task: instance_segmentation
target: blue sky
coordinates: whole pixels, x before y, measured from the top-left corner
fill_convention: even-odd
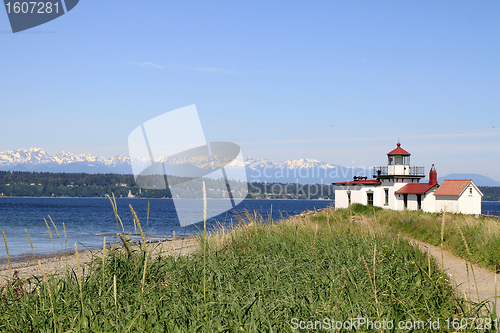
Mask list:
[[[55,154],[63,150],[75,153],[90,153],[108,157],[127,153],[127,139],[131,131],[142,123],[165,112],[192,104],[196,105],[208,141],[227,141],[240,144],[245,156],[281,160],[307,158],[348,166],[385,165],[387,152],[394,148],[398,139],[412,155],[412,165],[429,167],[434,162],[441,176],[451,173],[478,173],[500,180],[500,11],[499,1],[376,1],[113,1],[82,0],[72,11],[55,20],[23,32],[12,34],[6,12],[0,9],[0,151],[37,146]]]

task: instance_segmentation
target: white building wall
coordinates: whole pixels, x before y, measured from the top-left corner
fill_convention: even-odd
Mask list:
[[[469,184],[465,190],[462,194],[458,199],[458,205],[460,213],[469,214],[481,214],[481,195],[472,184]],[[470,192],[472,188],[472,193]]]
[[[373,191],[373,202],[375,206],[380,200],[379,185],[347,185],[343,186],[335,185],[335,209],[343,208],[347,208],[349,204],[348,201],[348,193],[350,190],[351,200],[351,204],[358,203],[365,205],[367,205],[367,191]]]
[[[348,208],[348,199],[347,192],[350,191],[351,195],[351,204],[356,203],[367,205],[367,191],[373,191],[373,205],[387,209],[400,210],[404,210],[404,199],[403,194],[398,194],[394,193],[405,185],[412,182],[411,179],[393,179],[383,179],[381,185],[357,185],[335,186],[335,208]],[[421,195],[421,209],[425,212],[442,212],[446,206],[446,211],[452,213],[477,214],[481,214],[481,194],[474,185],[470,184],[462,194],[461,196],[434,196],[434,190]],[[408,194],[407,210],[418,210],[417,194]],[[385,189],[388,189],[388,205],[385,204]],[[472,194],[469,192],[472,187]]]
[[[394,193],[406,184],[406,183],[399,182],[395,179],[383,179],[379,188],[379,195],[380,199],[378,202],[378,206],[387,209],[391,209],[396,210],[399,205],[397,201],[397,195]],[[388,195],[388,203],[389,204],[385,205],[385,189],[388,189],[389,194]]]
[[[373,205],[387,209],[404,210],[404,205],[403,196],[395,193],[397,191],[407,184],[412,183],[412,179],[383,179],[380,185],[335,185],[335,208],[348,208],[348,190],[351,194],[351,204],[356,203],[367,205],[367,191],[373,191]],[[417,209],[417,200],[416,195],[408,195],[408,209]],[[385,189],[388,189],[388,205],[385,204]]]
[[[436,196],[435,196],[432,194],[436,191],[434,190],[428,192],[424,195],[422,195],[422,210],[425,212],[432,212],[430,213],[436,212]]]
[[[409,175],[410,173],[410,166],[408,165],[401,165],[397,164],[399,165],[388,165],[388,174],[391,175]]]
[[[408,210],[417,210],[418,208],[417,198],[416,194],[408,194],[407,207]],[[404,200],[403,202],[403,207],[404,205]]]
[[[396,194],[395,192],[397,191],[407,184],[412,183],[412,179],[394,179],[395,182],[392,182],[392,199],[393,203],[389,205],[389,208],[395,210],[404,210],[404,198],[403,194]],[[415,194],[408,194],[408,209],[417,209],[417,200]],[[413,183],[417,183],[416,179]],[[409,208],[412,207],[414,206],[416,208]],[[410,200],[412,203],[410,204]]]
[[[346,191],[339,186],[335,186],[335,200],[334,204],[336,209],[343,208],[347,208],[348,206],[348,202],[347,191]]]
[[[440,196],[435,196],[436,200],[436,212],[440,212],[444,211],[452,213],[458,213],[459,211],[457,196],[448,196],[438,195]]]
[[[446,212],[468,214],[481,214],[481,195],[478,191],[476,187],[470,183],[460,196],[444,196],[440,195],[435,197],[436,203],[436,212],[444,211],[446,206]],[[470,193],[470,189],[472,189],[472,194]]]

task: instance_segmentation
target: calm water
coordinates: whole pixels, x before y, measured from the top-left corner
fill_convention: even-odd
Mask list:
[[[29,233],[35,253],[48,253],[61,250],[66,248],[66,243],[64,238],[63,221],[66,227],[67,243],[67,249],[74,249],[74,243],[78,244],[79,249],[102,247],[103,237],[106,236],[108,242],[114,242],[117,228],[115,217],[108,199],[100,198],[8,198],[2,197],[0,201],[0,229],[4,230],[6,236],[11,257],[31,254],[31,248],[25,230]],[[171,235],[174,230],[176,235],[191,234],[197,234],[204,226],[199,224],[191,225],[186,228],[180,227],[172,200],[168,199],[117,199],[118,212],[123,222],[125,230],[135,234],[134,225],[129,207],[130,203],[136,211],[144,230],[146,227],[148,201],[150,205],[149,222],[147,226],[148,235],[164,236]],[[251,212],[256,211],[266,217],[272,209],[273,219],[277,219],[281,216],[295,215],[307,210],[319,209],[332,205],[333,201],[325,200],[245,200],[234,209],[207,221],[207,226],[215,226],[219,222],[228,226],[232,224],[231,219],[235,220],[235,216],[241,214],[246,210]],[[52,217],[60,235],[60,241],[57,237],[56,232],[47,215]],[[47,220],[55,243],[51,242],[48,231],[43,218]],[[0,244],[0,258],[6,258],[6,251],[4,246]],[[215,200],[208,205],[216,205],[219,201]]]
[[[67,241],[67,249],[74,249],[74,243],[78,244],[79,248],[101,248],[104,235],[109,243],[115,242],[116,228],[116,221],[108,199],[92,198],[9,198],[2,197],[0,201],[0,229],[4,230],[7,239],[10,256],[19,256],[31,254],[31,248],[25,230],[29,232],[35,253],[49,253],[65,249],[66,245],[64,237],[63,221],[66,227]],[[135,234],[134,225],[129,207],[130,203],[136,211],[144,229],[146,228],[148,201],[150,205],[150,212],[147,234],[155,236],[163,236],[172,235],[173,230],[178,235],[189,235],[196,234],[203,228],[202,224],[189,225],[186,229],[180,226],[172,200],[166,199],[117,199],[118,211],[124,224],[125,230]],[[266,217],[272,209],[272,219],[278,219],[282,216],[295,215],[307,210],[319,209],[332,205],[334,201],[324,200],[313,201],[309,200],[245,200],[234,209],[207,221],[207,226],[212,227],[220,223],[230,227],[235,218],[246,210],[251,212],[256,211]],[[483,214],[495,215],[500,216],[500,202],[482,202]],[[58,239],[48,215],[52,216],[62,240]],[[54,243],[51,242],[48,231],[43,218],[47,220],[52,232]],[[5,246],[0,245],[0,258],[6,258]],[[215,206],[218,201],[214,200]]]
[[[482,202],[481,206],[482,212],[482,214],[489,215],[493,215],[500,216],[500,202]]]

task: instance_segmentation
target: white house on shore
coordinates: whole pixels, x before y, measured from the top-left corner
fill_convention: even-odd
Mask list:
[[[335,208],[346,208],[353,203],[360,203],[366,205],[372,205],[388,209],[399,210],[421,210],[427,212],[438,212],[442,211],[467,214],[480,214],[482,193],[472,180],[444,180],[440,186],[437,181],[437,173],[433,164],[430,170],[428,183],[421,183],[420,180],[425,177],[424,167],[410,166],[410,153],[401,148],[399,141],[396,148],[387,154],[388,158],[388,165],[373,168],[373,179],[369,180],[365,177],[356,177],[351,181],[333,183],[335,187]]]

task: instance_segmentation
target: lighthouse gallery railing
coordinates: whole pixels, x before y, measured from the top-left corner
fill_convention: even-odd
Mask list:
[[[409,175],[414,176],[425,176],[425,171],[423,166],[410,166],[409,169]],[[388,175],[388,166],[382,166],[378,167],[374,167],[373,170],[373,176],[377,178],[377,175]]]

